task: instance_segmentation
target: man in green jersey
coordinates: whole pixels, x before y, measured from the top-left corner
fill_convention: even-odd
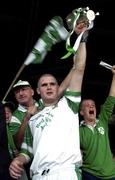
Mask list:
[[[85,120],[81,121],[80,128],[80,146],[82,151],[83,159],[82,172],[83,180],[93,180],[104,179],[115,180],[115,162],[113,162],[112,154],[110,148],[108,133],[108,122],[112,114],[115,103],[115,65],[113,65],[111,70],[113,74],[113,76],[109,94],[105,102],[101,108],[100,112],[98,117],[96,117],[96,107],[95,102],[91,99],[86,99],[82,100],[80,108],[80,113],[83,117],[84,119]]]

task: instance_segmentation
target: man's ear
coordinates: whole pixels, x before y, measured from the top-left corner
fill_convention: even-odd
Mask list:
[[[36,90],[39,96],[40,93],[39,88],[36,88]]]
[[[34,96],[34,90],[32,88],[32,96]]]
[[[82,115],[83,117],[84,114],[82,110],[80,110],[80,115]]]

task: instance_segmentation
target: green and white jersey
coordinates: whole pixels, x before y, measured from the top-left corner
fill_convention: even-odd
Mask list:
[[[50,168],[57,167],[62,165],[66,167],[69,166],[74,165],[80,162],[81,160],[80,144],[79,139],[79,127],[78,112],[79,104],[81,100],[80,93],[78,93],[66,92],[64,97],[61,98],[56,105],[45,107],[39,112],[36,115],[32,116],[30,120],[29,119],[29,124],[33,138],[33,143],[32,145],[29,141],[25,141],[22,145],[22,153],[24,153],[31,156],[33,154],[34,157],[32,162],[31,169],[32,173],[35,174],[40,170]]]
[[[106,100],[102,107],[99,115],[97,119],[95,127],[91,128],[85,125],[86,124],[82,122],[82,123],[80,126],[80,143],[81,149],[83,153],[83,164],[82,169],[90,173],[95,176],[99,177],[103,179],[108,179],[114,177],[115,177],[115,162],[113,162],[112,155],[110,148],[108,133],[108,122],[111,116],[115,103],[115,97],[109,96]]]
[[[11,121],[9,126],[10,132],[11,130],[12,135],[15,135],[18,131],[21,124],[22,123],[27,112],[27,109],[23,106],[19,104],[17,109],[15,110],[11,119]],[[36,102],[35,105],[37,108],[39,106],[38,102]]]

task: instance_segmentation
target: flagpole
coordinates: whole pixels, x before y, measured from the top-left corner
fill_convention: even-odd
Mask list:
[[[2,101],[3,103],[11,90],[14,84],[23,70],[24,69],[26,65],[25,66],[24,62],[18,71],[16,75],[8,89]]]

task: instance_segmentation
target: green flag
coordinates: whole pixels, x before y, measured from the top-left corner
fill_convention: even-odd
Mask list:
[[[24,63],[25,65],[29,65],[31,63],[37,64],[42,63],[44,59],[47,54],[48,51],[51,51],[53,45],[57,43],[63,41],[61,40],[66,40],[68,35],[68,31],[65,28],[63,24],[63,21],[61,17],[60,16],[56,16],[50,20],[49,23],[44,30],[44,31],[36,43],[34,47],[28,56]]]

